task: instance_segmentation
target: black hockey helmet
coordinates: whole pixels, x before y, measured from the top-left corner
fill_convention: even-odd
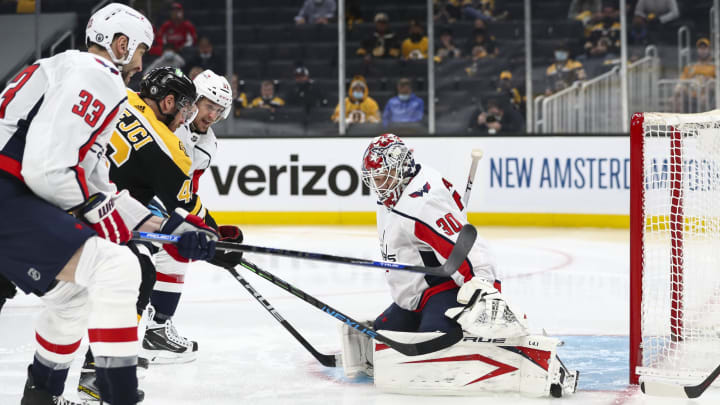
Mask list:
[[[144,98],[149,98],[157,101],[161,100],[169,94],[173,94],[179,101],[185,98],[193,103],[197,98],[197,92],[194,83],[189,77],[185,76],[180,69],[171,67],[160,67],[152,70],[143,77],[140,83],[140,96]]]

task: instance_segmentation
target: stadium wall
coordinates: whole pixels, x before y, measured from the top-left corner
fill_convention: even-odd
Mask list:
[[[469,222],[478,225],[600,227],[625,228],[629,226],[629,138],[625,136],[515,136],[509,137],[409,137],[405,140],[414,151],[417,162],[430,165],[441,171],[462,195],[471,161],[470,155],[472,148],[484,149],[484,156],[479,165],[468,209]],[[220,223],[260,224],[375,224],[375,199],[363,184],[360,174],[360,162],[370,138],[264,138],[220,139],[217,158],[201,180],[200,193],[206,206]]]

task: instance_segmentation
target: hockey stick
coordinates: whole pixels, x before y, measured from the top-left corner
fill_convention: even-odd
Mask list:
[[[476,173],[479,160],[481,160],[483,156],[483,149],[473,149],[471,153],[472,161],[469,173],[467,182],[466,189],[462,198],[462,202],[464,206],[466,206],[470,196],[473,183],[474,179]]]
[[[460,231],[454,247],[445,263],[441,266],[427,267],[379,261],[338,256],[328,254],[316,253],[247,245],[237,243],[220,241],[216,242],[216,248],[228,251],[240,251],[283,256],[353,265],[399,270],[443,277],[449,276],[458,270],[467,257],[477,237],[477,232],[473,225],[466,224]],[[179,240],[179,236],[133,231],[133,239],[138,240],[161,243],[174,243]]]
[[[642,392],[649,395],[678,397],[697,398],[702,395],[720,374],[720,365],[714,370],[713,370],[707,378],[697,385],[691,386],[667,383],[656,381],[642,381],[640,385]]]
[[[336,367],[341,364],[341,354],[334,355],[324,354],[319,352],[286,320],[282,317],[268,301],[260,294],[236,271],[234,267],[222,267],[232,274],[235,279],[270,313],[272,314],[274,318],[324,366],[329,367]],[[255,265],[241,258],[240,265],[247,263],[250,267]]]
[[[416,343],[404,343],[393,340],[379,333],[369,326],[364,326],[359,322],[335,309],[283,280],[249,262],[242,259],[241,266],[267,280],[277,286],[286,290],[302,300],[314,306],[334,318],[335,318],[353,328],[359,332],[379,341],[407,356],[414,356],[421,355],[437,351],[448,347],[456,343],[462,339],[463,334],[461,329],[457,328],[450,332],[444,334],[428,341]]]

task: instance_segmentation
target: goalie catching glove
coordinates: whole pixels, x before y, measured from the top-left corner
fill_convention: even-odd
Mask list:
[[[457,301],[465,306],[451,308],[444,312],[446,316],[458,322],[464,331],[474,335],[490,338],[504,338],[528,335],[527,327],[523,319],[518,318],[509,307],[503,296],[493,285],[490,281],[477,277],[475,277],[463,285],[458,292]]]
[[[171,257],[180,262],[187,262],[190,260],[211,260],[215,254],[215,243],[218,239],[218,235],[213,229],[206,225],[200,217],[190,214],[186,211],[180,208],[176,208],[174,212],[170,214],[168,218],[164,220],[160,229],[160,233],[176,235],[181,237],[175,244],[164,244],[163,247]]]

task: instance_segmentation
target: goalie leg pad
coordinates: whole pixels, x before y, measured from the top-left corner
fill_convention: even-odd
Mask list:
[[[498,392],[513,392],[536,397],[550,396],[553,384],[561,384],[562,394],[572,392],[576,383],[575,373],[571,373],[560,364],[555,348],[561,343],[558,339],[542,336],[528,336],[512,338],[489,338],[466,336],[462,341],[446,349],[420,356],[405,356],[380,343],[376,343],[374,357],[374,382],[379,389],[387,392],[419,395],[480,395]],[[437,337],[440,333],[410,333],[378,331],[389,338],[408,343],[416,343]],[[560,373],[566,373],[562,379]]]
[[[342,363],[345,375],[349,378],[353,378],[363,373],[369,376],[373,376],[373,363],[374,341],[367,335],[356,330],[345,324],[341,324],[338,328],[341,334],[342,350]]]

